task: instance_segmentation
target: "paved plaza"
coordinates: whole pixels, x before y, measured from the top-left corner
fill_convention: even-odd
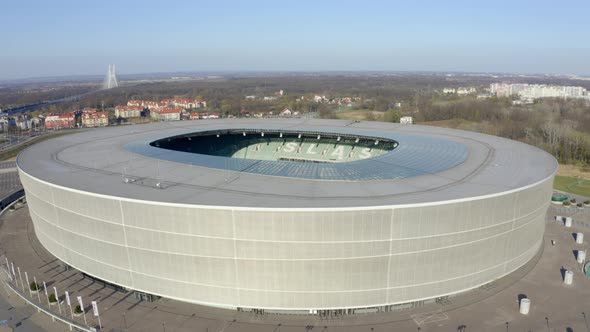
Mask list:
[[[576,262],[575,250],[588,250],[588,239],[581,245],[575,243],[573,233],[580,231],[590,235],[590,210],[550,208],[547,215],[545,241],[542,253],[520,271],[471,292],[417,308],[387,313],[375,313],[352,316],[334,315],[327,317],[268,314],[263,315],[212,308],[163,299],[153,302],[141,301],[131,292],[122,292],[86,277],[76,270],[65,270],[63,265],[43,248],[37,241],[26,204],[6,212],[0,219],[0,257],[5,266],[5,257],[23,272],[27,271],[31,281],[35,276],[39,283],[45,281],[49,289],[56,287],[63,302],[64,290],[68,291],[73,302],[78,295],[83,297],[88,325],[97,327],[99,322],[92,316],[90,301],[98,301],[104,331],[147,331],[262,332],[397,331],[590,331],[585,320],[586,312],[590,315],[590,280],[582,276],[582,266]],[[41,325],[45,331],[65,331],[67,327],[28,306],[6,287],[2,287],[0,306],[0,321],[7,320],[6,325],[17,331],[39,331]],[[519,315],[518,299],[525,296],[532,300],[530,315]],[[556,214],[573,216],[575,221],[571,229],[553,219]],[[562,277],[563,269],[574,270],[573,286],[564,286]],[[33,294],[33,301],[47,307],[45,295],[41,291],[40,300]],[[69,317],[69,309],[62,304],[62,316]],[[74,317],[79,324],[84,322],[83,317]],[[58,314],[58,308],[53,304],[51,310]],[[30,296],[25,288],[25,295]]]

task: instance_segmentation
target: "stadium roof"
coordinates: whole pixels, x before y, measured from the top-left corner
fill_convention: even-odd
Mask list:
[[[310,163],[286,161],[233,158],[229,160],[225,157],[162,149],[149,144],[155,140],[153,137],[124,145],[130,151],[150,157],[192,165],[231,171],[295,178],[323,180],[357,181],[366,180],[397,179],[422,175],[438,173],[464,162],[468,154],[467,146],[444,138],[423,136],[383,131],[373,131],[369,132],[347,128],[339,131],[340,133],[364,138],[373,137],[378,146],[379,140],[383,141],[389,139],[397,141],[400,146],[385,154],[372,158],[354,161],[338,163]],[[304,131],[280,130],[280,132],[323,134],[329,131],[313,127],[306,127]],[[262,132],[276,131],[276,128],[258,128]],[[199,144],[198,137],[192,144]],[[216,131],[206,130],[212,135]]]
[[[22,152],[17,159],[19,167],[36,178],[58,185],[99,194],[142,200],[188,204],[221,206],[283,208],[313,208],[379,206],[447,201],[500,193],[530,185],[552,176],[558,167],[552,156],[532,146],[493,136],[441,128],[373,122],[352,122],[335,120],[269,119],[227,119],[220,120],[183,121],[103,128],[60,137],[36,144]],[[253,129],[335,133],[390,138],[400,143],[394,150],[370,159],[332,164],[324,163],[303,163],[229,158],[162,149],[147,144],[158,139],[197,132],[225,129]]]

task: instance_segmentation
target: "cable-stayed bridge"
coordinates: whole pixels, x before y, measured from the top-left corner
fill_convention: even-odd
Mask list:
[[[101,89],[94,90],[81,94],[69,96],[53,100],[40,102],[38,103],[21,106],[4,110],[3,112],[9,116],[17,113],[22,113],[35,110],[42,107],[47,106],[63,103],[64,102],[77,101],[87,96],[106,89],[109,89],[118,87],[118,81],[116,76],[115,65],[109,65],[107,74],[103,83],[100,88]]]

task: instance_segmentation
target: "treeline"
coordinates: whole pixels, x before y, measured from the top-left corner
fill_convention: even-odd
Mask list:
[[[172,97],[205,98],[209,111],[216,111],[226,115],[239,115],[241,111],[260,112],[279,111],[286,107],[294,111],[318,111],[323,118],[337,118],[338,105],[312,102],[311,97],[316,94],[329,98],[350,97],[359,97],[360,101],[353,106],[352,110],[367,111],[367,119],[394,122],[404,115],[412,116],[416,122],[437,124],[436,121],[461,120],[459,128],[486,133],[522,141],[539,147],[553,154],[560,162],[590,165],[590,107],[587,102],[576,100],[543,100],[531,105],[512,105],[512,100],[505,98],[478,99],[471,97],[445,96],[436,91],[446,87],[470,86],[482,89],[499,80],[545,84],[578,85],[590,89],[590,81],[574,81],[558,78],[505,78],[416,74],[312,75],[301,75],[266,77],[227,77],[184,82],[173,82],[142,84],[97,92],[80,101],[56,105],[34,112],[65,111],[87,107],[101,107],[110,108],[133,99],[159,100]],[[75,85],[62,84],[52,88],[48,85],[41,87],[16,87],[0,89],[0,107],[29,104],[82,93],[97,88],[89,84]],[[265,101],[260,99],[265,96],[275,96],[277,100]],[[251,95],[259,97],[253,100],[244,98]],[[281,90],[285,91],[283,97],[276,94]],[[296,101],[302,96],[306,96],[305,101]]]
[[[39,103],[44,101],[48,101],[81,94],[88,92],[96,88],[97,87],[84,85],[84,86],[67,86],[59,86],[51,88],[49,87],[32,87],[24,89],[18,88],[10,88],[0,89],[0,108],[5,109]]]
[[[266,112],[287,107],[299,111],[312,110],[320,105],[308,101],[301,103],[295,101],[302,96],[324,95],[328,98],[347,97],[360,97],[364,100],[369,100],[363,107],[385,110],[396,102],[411,99],[415,91],[437,89],[447,86],[460,84],[455,80],[444,76],[420,75],[411,74],[401,75],[302,75],[266,77],[230,77],[182,82],[145,83],[131,86],[124,86],[111,90],[100,91],[89,96],[84,100],[60,105],[63,111],[83,107],[98,107],[103,105],[107,108],[126,103],[130,99],[158,100],[173,97],[184,97],[188,98],[203,97],[211,110],[236,115],[242,110],[254,112]],[[0,90],[0,107],[6,107],[7,104],[22,105],[63,96],[76,94],[80,91],[87,92],[88,86],[68,88],[62,87],[55,91],[32,93],[28,95],[22,94],[23,89]],[[284,90],[284,96],[275,101],[245,100],[246,95],[265,96],[275,96],[279,90]],[[469,80],[463,84],[489,85],[489,79],[473,81]]]
[[[471,122],[469,129],[521,141],[541,148],[552,154],[562,163],[569,163],[578,164],[583,166],[590,165],[590,106],[587,101],[577,100],[546,99],[531,105],[512,105],[511,100],[494,98],[483,100],[477,100],[473,98],[463,98],[455,101],[438,101],[434,99],[419,106],[415,102],[413,114],[417,122],[425,122],[455,119],[461,119]]]

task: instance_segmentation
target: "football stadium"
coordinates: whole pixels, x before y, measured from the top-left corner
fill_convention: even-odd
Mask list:
[[[387,310],[469,291],[515,272],[537,255],[542,247],[546,212],[550,201],[557,162],[551,155],[525,144],[493,136],[442,128],[374,122],[303,119],[227,119],[167,122],[89,130],[44,141],[25,149],[16,160],[37,238],[49,252],[64,263],[91,276],[134,291],[192,303],[239,310],[256,309],[310,313],[332,310],[351,311],[369,308]]]

